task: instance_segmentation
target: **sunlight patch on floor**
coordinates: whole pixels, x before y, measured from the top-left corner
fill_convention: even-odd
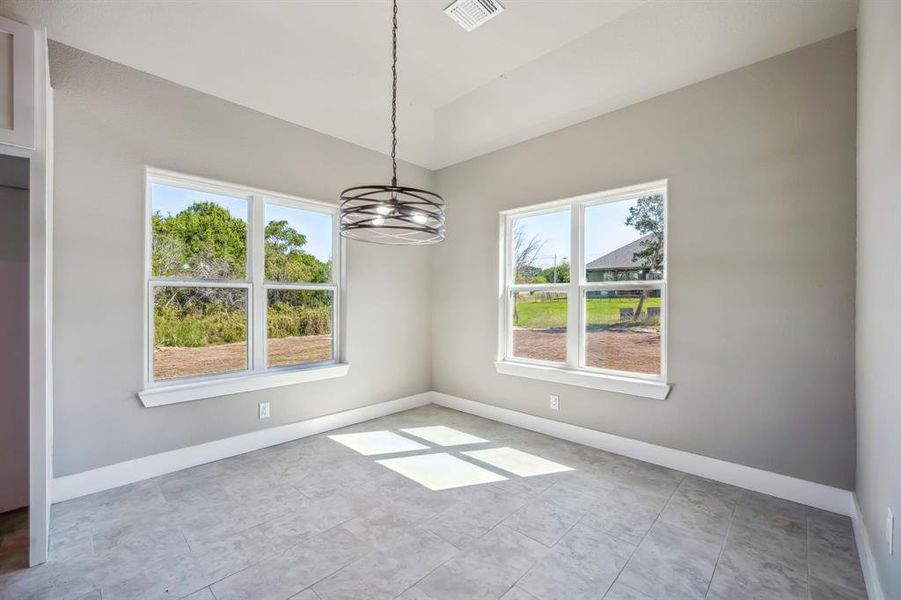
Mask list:
[[[531,454],[507,447],[462,452],[462,454],[495,467],[522,477],[527,477],[575,470],[569,467]]]
[[[378,463],[434,491],[494,482],[503,481],[507,478],[445,453],[438,453],[424,455],[378,460]]]
[[[332,435],[329,438],[346,446],[365,456],[395,453],[429,449],[428,447],[389,431],[374,431],[372,432]]]
[[[489,441],[478,437],[443,425],[431,426],[400,429],[403,432],[425,440],[443,447],[452,446],[485,443]]]

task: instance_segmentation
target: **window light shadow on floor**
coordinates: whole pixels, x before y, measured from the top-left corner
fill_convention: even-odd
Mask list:
[[[508,480],[505,476],[454,456],[446,452],[442,452],[376,460],[377,463],[434,491]],[[466,457],[519,477],[527,477],[572,471],[570,467],[510,447],[499,447],[459,452]],[[358,433],[332,435],[327,437],[365,456],[402,453],[435,449],[389,431],[374,431]],[[443,425],[400,429],[404,433],[443,447],[490,443],[490,441]]]
[[[430,454],[378,460],[378,463],[434,491],[507,480],[505,477],[445,453]]]
[[[443,425],[431,426],[400,429],[403,432],[433,443],[443,447],[484,443],[489,441],[478,437]]]
[[[389,431],[374,431],[369,432],[333,435],[327,437],[366,456],[382,454],[387,454],[429,449],[429,447]]]
[[[526,477],[570,471],[574,470],[569,467],[531,454],[507,447],[462,452],[462,454],[495,467],[522,477]]]

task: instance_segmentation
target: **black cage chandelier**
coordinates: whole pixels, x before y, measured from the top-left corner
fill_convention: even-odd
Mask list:
[[[397,142],[397,51],[398,13],[397,0],[393,0],[392,41],[392,103],[391,107],[392,165],[391,185],[371,185],[351,187],[341,192],[340,233],[344,237],[368,242],[391,245],[421,245],[442,242],[445,237],[445,201],[437,194],[429,191],[398,185],[396,152]]]

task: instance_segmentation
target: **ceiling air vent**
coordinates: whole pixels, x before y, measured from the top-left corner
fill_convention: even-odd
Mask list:
[[[456,0],[443,11],[468,32],[470,32],[504,11],[504,7],[496,0]]]

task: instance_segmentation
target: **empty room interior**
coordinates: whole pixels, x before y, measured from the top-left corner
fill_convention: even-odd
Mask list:
[[[901,454],[901,0],[0,0],[0,600],[850,600],[901,600]]]

